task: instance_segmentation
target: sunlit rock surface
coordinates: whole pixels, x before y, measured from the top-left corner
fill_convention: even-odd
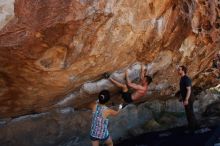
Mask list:
[[[0,29],[2,29],[10,20],[14,18],[14,1],[16,0],[0,0]]]
[[[119,80],[123,81],[123,72],[128,66],[133,70],[132,66],[137,62],[145,63],[148,69],[149,74],[153,76],[154,81],[147,96],[151,96],[160,99],[165,96],[174,94],[178,88],[178,78],[176,72],[177,65],[184,64],[189,67],[189,74],[193,79],[194,85],[199,87],[206,88],[218,83],[215,74],[206,71],[211,67],[213,57],[219,49],[219,32],[220,24],[219,3],[217,0],[205,1],[199,0],[195,1],[191,0],[182,1],[164,0],[128,0],[95,1],[71,0],[73,1],[46,0],[14,0],[6,1],[0,0],[0,74],[0,118],[15,117],[27,114],[44,112],[59,107],[71,106],[74,108],[82,107],[92,101],[96,100],[96,95],[102,88],[109,89],[116,94],[117,88],[108,81],[101,79],[104,72],[109,72],[116,76]],[[131,78],[136,79],[140,66],[137,64],[135,73],[130,72]]]

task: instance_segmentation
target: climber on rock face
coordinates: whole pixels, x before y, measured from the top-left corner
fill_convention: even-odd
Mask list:
[[[125,72],[126,84],[121,83],[112,78],[109,78],[116,86],[121,88],[122,90],[122,92],[121,92],[123,100],[127,103],[130,103],[137,100],[146,95],[148,89],[148,85],[152,82],[152,78],[150,76],[146,75],[147,71],[142,63],[141,67],[140,78],[140,82],[139,84],[133,83],[130,80],[128,76],[128,70]],[[135,91],[132,93],[129,92],[129,87],[134,89]]]

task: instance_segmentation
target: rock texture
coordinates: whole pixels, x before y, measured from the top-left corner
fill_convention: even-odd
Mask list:
[[[56,145],[61,146],[85,146],[90,145],[90,142],[88,134],[90,129],[91,111],[75,111],[71,108],[67,108],[50,112],[32,115],[28,115],[13,119],[7,119],[0,121],[0,126],[1,130],[0,137],[0,145],[5,146],[13,146],[18,144],[23,146],[27,146],[31,145],[36,146],[40,145],[52,146]],[[175,124],[164,126],[165,120],[161,124],[162,116],[157,116],[165,111],[168,113],[183,113],[183,107],[179,106],[174,107],[170,111],[169,106],[165,107],[162,105],[171,105],[175,104],[180,105],[180,103],[176,100],[172,100],[164,102],[160,102],[157,100],[152,103],[148,102],[142,104],[138,106],[132,104],[123,109],[117,117],[110,117],[110,127],[109,129],[113,139],[116,140],[127,138],[136,135],[140,134],[144,132],[156,130],[162,130],[169,127],[181,125],[185,124],[186,122],[184,115],[180,117],[174,117]],[[153,121],[159,125],[157,127],[150,125]]]
[[[141,62],[147,64],[149,72],[154,78],[154,84],[151,85],[149,94],[158,98],[175,93],[178,87],[178,79],[175,70],[177,64],[186,64],[189,68],[189,74],[193,79],[195,86],[206,88],[216,83],[216,77],[212,72],[206,73],[206,69],[210,68],[214,54],[219,50],[220,4],[218,0],[188,0],[184,1],[180,0],[175,1],[171,0],[113,0],[109,1],[105,0],[101,0],[97,1],[93,0],[67,0],[63,1],[57,0],[28,0],[11,0],[4,3],[0,0],[0,23],[1,21],[0,40],[0,118],[10,117],[14,117],[26,114],[42,112],[58,107],[72,106],[76,108],[93,100],[95,100],[95,96],[100,90],[99,86],[90,93],[87,92],[90,87],[86,82],[99,80],[104,72],[121,72],[125,68],[136,62]],[[110,87],[114,88],[110,83],[103,86],[106,88]],[[14,2],[14,14],[11,10]]]
[[[92,112],[90,111],[77,111],[72,108],[65,108],[61,109],[57,109],[50,112],[22,116],[18,118],[10,119],[0,119],[0,146],[14,146],[18,145],[25,146],[65,146],[84,146],[91,145],[89,138],[90,125]],[[114,142],[148,132],[163,130],[174,127],[186,125],[186,118],[182,104],[176,99],[169,99],[164,101],[158,100],[154,100],[137,105],[131,104],[121,110],[118,116],[114,117],[110,117],[109,124],[109,130]],[[194,106],[197,118],[202,125],[205,126],[215,124],[219,124],[220,120],[219,115],[219,104],[220,99],[219,94],[214,94],[208,91],[197,96],[198,100],[196,101]],[[207,98],[212,100],[207,103]],[[116,106],[111,108],[117,108]]]

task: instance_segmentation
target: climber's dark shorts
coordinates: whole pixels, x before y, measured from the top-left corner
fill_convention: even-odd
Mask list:
[[[105,138],[102,139],[96,138],[90,135],[90,140],[93,141],[98,141],[105,142],[107,140],[109,139],[107,138],[111,137],[109,135]]]
[[[124,91],[121,92],[123,100],[127,103],[129,103],[133,102],[131,93],[129,91],[127,92],[122,92]]]

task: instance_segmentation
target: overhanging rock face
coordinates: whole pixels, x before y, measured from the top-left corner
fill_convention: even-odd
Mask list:
[[[216,76],[213,71],[207,72],[211,65],[213,57],[219,49],[219,30],[220,26],[218,1],[198,1],[186,0],[188,1],[158,0],[137,0],[85,1],[71,0],[73,1],[46,0],[41,0],[37,1],[16,0],[14,1],[0,2],[0,63],[0,118],[5,117],[12,117],[32,113],[47,111],[58,106],[71,106],[76,107],[96,99],[93,97],[100,89],[94,90],[91,94],[84,90],[89,81],[99,80],[104,72],[112,72],[116,73],[136,62],[140,62],[148,64],[149,73],[154,76],[154,82],[150,88],[151,95],[156,95],[156,92],[161,91],[157,97],[161,97],[172,94],[178,89],[178,79],[175,70],[177,64],[186,64],[189,68],[189,74],[193,79],[195,85],[199,87],[205,88],[217,83]],[[112,85],[104,84],[112,90],[116,87]],[[14,8],[14,12],[10,10]],[[119,77],[123,75],[122,72]]]

